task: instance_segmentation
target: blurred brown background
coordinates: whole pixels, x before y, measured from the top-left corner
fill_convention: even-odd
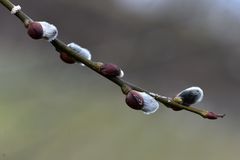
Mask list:
[[[126,73],[125,79],[152,91],[168,96],[173,96],[181,90],[191,86],[199,86],[205,90],[204,101],[197,106],[228,115],[224,119],[209,121],[188,112],[174,112],[162,106],[155,114],[148,116],[128,108],[118,87],[86,68],[76,65],[67,65],[60,61],[56,52],[46,41],[34,41],[27,36],[24,27],[16,17],[12,16],[4,7],[0,6],[0,119],[0,160],[75,160],[82,159],[95,160],[99,159],[110,160],[134,159],[143,160],[152,159],[205,160],[238,160],[240,155],[239,113],[240,51],[240,1],[210,0],[195,1],[185,0],[90,0],[80,1],[72,0],[66,1],[62,0],[40,1],[21,0],[13,2],[21,5],[24,11],[36,20],[46,20],[56,25],[60,31],[59,38],[67,43],[75,42],[89,49],[93,55],[93,60],[117,63]]]

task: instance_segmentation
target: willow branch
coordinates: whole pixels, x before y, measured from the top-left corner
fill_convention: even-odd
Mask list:
[[[84,64],[91,69],[97,73],[103,76],[114,83],[119,86],[124,94],[127,94],[130,90],[134,90],[142,92],[145,92],[155,98],[155,99],[169,108],[177,108],[192,112],[201,116],[204,118],[212,119],[216,119],[220,117],[224,117],[226,115],[217,114],[210,112],[206,110],[202,110],[191,106],[185,106],[175,102],[172,98],[159,95],[151,92],[147,90],[141,88],[118,77],[111,77],[105,76],[99,71],[99,67],[98,62],[95,62],[87,59],[83,57],[78,54],[73,50],[66,45],[65,43],[58,39],[54,39],[51,43],[55,48],[58,51],[62,51],[64,52],[75,59],[75,60]],[[14,15],[16,16],[21,20],[25,27],[27,27],[29,23],[34,21],[31,18],[21,10]],[[12,10],[15,5],[8,0],[0,0],[0,3],[4,6],[10,11]]]

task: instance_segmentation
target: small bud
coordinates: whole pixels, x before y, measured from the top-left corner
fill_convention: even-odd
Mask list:
[[[118,77],[122,78],[124,76],[124,72],[116,65],[111,63],[106,63],[108,64],[104,64],[100,66],[100,71],[104,76],[111,77]]]
[[[62,52],[61,54],[60,52],[60,59],[66,63],[69,64],[74,64],[76,61],[71,57],[66,54],[67,53]]]
[[[192,87],[188,88],[182,91],[178,94],[177,95],[173,100],[176,102],[181,104],[185,106],[189,106],[193,104],[199,103],[203,98],[203,90],[201,88],[197,87]]]
[[[11,10],[11,14],[15,14],[21,10],[21,6],[19,5],[15,6],[14,5],[12,9]]]
[[[52,41],[52,40],[56,39],[57,35],[58,35],[58,31],[56,27],[54,25],[50,24],[47,22],[31,22],[28,24],[28,28],[27,31],[30,37],[34,39],[39,39],[44,38],[48,40],[48,41]]]
[[[78,45],[79,44],[73,43],[71,43],[67,45],[68,47],[72,49],[81,56],[89,60],[91,60],[92,56],[89,50]],[[81,64],[82,66],[86,66],[82,63]]]
[[[175,102],[179,104],[182,104],[183,102],[182,98],[178,97],[174,97],[173,100]],[[174,111],[178,111],[182,110],[182,108],[171,106],[171,107]]]
[[[159,107],[159,103],[151,96],[148,94],[144,92],[140,92],[132,90],[130,91],[129,91],[127,95],[125,100],[127,105],[133,109],[137,110],[141,110],[146,114],[150,114],[156,112],[156,111]]]
[[[225,117],[225,114],[217,114],[213,112],[207,112],[207,114],[203,117],[205,118],[213,120],[216,119]]]

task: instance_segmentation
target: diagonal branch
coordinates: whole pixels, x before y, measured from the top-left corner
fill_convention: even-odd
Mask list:
[[[120,87],[123,93],[126,94],[131,90],[137,90],[135,91],[145,92],[156,99],[158,101],[163,104],[167,107],[170,108],[174,108],[183,109],[199,115],[203,117],[203,118],[212,119],[216,119],[220,117],[222,118],[226,115],[218,114],[204,110],[198,109],[191,106],[185,106],[180,104],[176,102],[171,98],[159,95],[146,90],[132,84],[118,77],[110,77],[103,75],[100,71],[100,67],[98,62],[96,62],[89,60],[78,54],[73,50],[66,45],[65,43],[58,39],[54,39],[51,43],[55,48],[57,51],[61,51],[64,52],[75,59],[75,60],[84,64],[91,69],[101,75],[108,79]],[[15,15],[21,20],[25,27],[27,27],[30,22],[34,21],[26,14],[23,11],[19,10]],[[0,0],[0,3],[4,6],[10,11],[12,11],[13,7],[15,7],[15,5],[8,0]]]

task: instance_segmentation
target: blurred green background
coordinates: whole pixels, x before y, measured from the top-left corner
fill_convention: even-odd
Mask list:
[[[59,38],[68,43],[73,41],[89,49],[93,55],[93,60],[116,63],[125,71],[125,79],[152,91],[168,96],[173,96],[181,90],[194,85],[200,86],[205,92],[204,101],[197,106],[228,115],[224,118],[215,121],[205,120],[198,116],[184,111],[178,113],[161,106],[155,114],[148,116],[127,107],[119,88],[85,67],[78,65],[67,65],[60,61],[56,52],[46,41],[34,41],[27,36],[24,27],[16,17],[12,16],[4,7],[0,6],[0,141],[0,160],[76,160],[80,159],[95,160],[101,159],[108,160],[145,160],[149,159],[180,160],[234,160],[239,159],[240,153],[239,114],[240,62],[240,0],[203,0],[199,1],[181,0],[90,0],[80,1],[72,0],[66,1],[62,0],[42,1],[19,0],[13,2],[21,5],[24,11],[36,20],[46,20],[56,25],[60,31]]]

